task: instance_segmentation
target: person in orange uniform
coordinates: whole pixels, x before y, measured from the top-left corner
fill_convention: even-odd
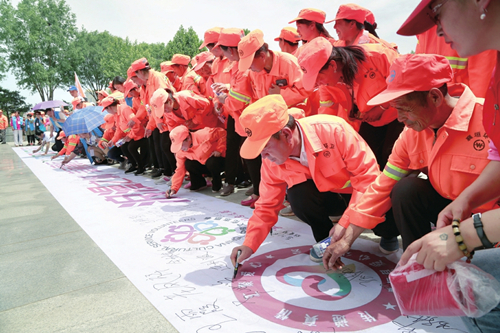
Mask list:
[[[176,91],[178,91],[182,90],[182,83],[175,72],[171,61],[165,61],[160,64],[161,72],[162,74],[166,75],[169,80],[172,84]]]
[[[212,101],[214,97],[214,93],[211,86],[214,82],[213,74],[212,69],[212,65],[216,58],[210,51],[206,51],[197,55],[192,59],[196,59],[196,66],[193,67],[193,71],[201,77],[205,83],[205,91],[204,96],[208,99]],[[224,121],[221,123],[225,123],[225,119]]]
[[[100,91],[96,91],[97,97],[97,105],[100,105],[101,101],[105,98],[108,97],[109,94],[106,91],[102,90],[98,90]]]
[[[479,54],[468,57],[460,57],[456,51],[450,47],[442,36],[437,36],[437,27],[435,26],[417,36],[418,42],[415,51],[418,54],[439,54],[445,56],[449,61],[454,73],[453,78],[453,83],[462,83],[470,87],[475,96],[481,98],[485,97],[491,77],[484,73],[491,73],[495,66],[497,58],[497,52],[491,50],[483,52]]]
[[[284,27],[281,31],[279,36],[273,40],[279,42],[279,46],[282,52],[287,53],[294,55],[299,46],[299,41],[301,41],[301,38],[297,31],[297,29],[292,27]]]
[[[238,48],[238,44],[245,35],[243,29],[233,28],[227,28],[221,30],[218,41],[212,51],[221,50],[225,59],[227,59],[231,64],[223,71],[228,73],[230,77],[229,84],[216,81],[216,75],[214,75],[214,92],[217,96],[214,103],[216,112],[220,116],[226,117],[227,140],[226,161],[226,176],[225,183],[221,191],[221,196],[227,196],[233,193],[236,186],[240,184],[244,183],[245,179],[241,157],[239,153],[240,147],[246,134],[239,124],[239,117],[244,108],[252,101],[252,89],[250,80],[248,76],[248,71],[239,71],[238,66],[239,59]],[[212,67],[216,66],[215,61]]]
[[[319,37],[304,46],[304,50],[299,57],[299,65],[307,72],[304,76],[304,86],[309,89],[316,85],[334,86],[340,82],[344,83],[352,89],[353,107],[351,111],[359,112],[362,123],[359,132],[374,152],[381,169],[383,169],[394,143],[402,129],[402,125],[396,123],[397,111],[387,103],[379,106],[367,105],[368,100],[383,90],[387,84],[385,80],[391,75],[389,69],[390,65],[398,55],[395,51],[380,44],[366,44],[358,46],[335,47],[326,39]],[[364,46],[383,47],[387,52],[371,51]],[[372,129],[376,127],[381,127],[380,131]],[[366,122],[368,129],[363,131]]]
[[[396,143],[384,170],[368,188],[355,207],[348,209],[335,228],[332,244],[327,249],[324,259],[325,267],[338,268],[342,265],[338,260],[348,249],[364,229],[384,224],[384,214],[391,209],[405,249],[413,242],[431,231],[431,222],[435,222],[440,211],[459,195],[465,188],[475,181],[481,172],[489,162],[484,129],[482,125],[482,102],[476,98],[468,87],[462,84],[446,84],[452,81],[452,70],[447,59],[439,55],[403,55],[393,63],[387,89],[369,101],[369,104],[378,105],[389,102],[398,110],[398,119],[407,125]],[[497,207],[496,199],[478,208],[479,212]],[[408,176],[413,171],[424,172],[429,179]]]
[[[241,250],[240,263],[254,253],[265,239],[278,219],[278,213],[281,208],[286,191],[293,211],[298,218],[310,225],[315,240],[319,241],[327,237],[332,230],[332,223],[328,216],[342,214],[346,208],[354,206],[365,190],[380,174],[375,157],[366,143],[353,128],[341,118],[327,115],[316,115],[296,120],[288,114],[288,106],[281,95],[269,95],[255,102],[245,109],[240,118],[240,122],[249,135],[241,148],[242,158],[253,158],[260,154],[263,159],[262,167],[261,196],[255,205],[255,211],[249,220],[243,245],[233,249],[231,259],[234,265],[237,252]],[[377,228],[376,232],[386,236],[391,236],[392,229],[384,230]],[[318,261],[318,257],[311,251],[312,259]]]
[[[129,106],[111,97],[109,97],[103,100],[102,105],[108,112],[115,115],[115,121],[116,131],[108,145],[113,146],[121,140],[124,142],[120,147],[122,152],[128,159],[132,166],[136,168],[134,174],[137,175],[143,174],[149,157],[149,145],[146,138],[144,138],[145,130],[141,124],[137,124],[132,127],[128,126],[129,120],[134,117],[134,112]]]
[[[3,110],[0,110],[0,142],[1,140],[2,144],[6,144],[6,128],[9,126],[7,118],[4,114],[3,116]]]
[[[220,27],[215,27],[207,30],[204,34],[204,41],[199,48],[201,51],[205,46],[216,58],[213,63],[212,67],[212,71],[213,77],[214,82],[224,84],[229,84],[231,79],[230,73],[228,71],[224,70],[229,66],[230,62],[224,55],[220,47],[216,47],[220,36],[220,32],[224,29]]]
[[[191,59],[189,56],[181,54],[174,54],[171,61],[172,63],[172,67],[182,84],[181,86],[181,90],[190,90],[197,94],[204,95],[205,91],[205,87],[202,81],[200,76],[193,71],[189,69],[189,64]]]
[[[195,132],[190,132],[186,126],[180,125],[171,131],[170,136],[172,141],[171,150],[176,155],[177,165],[176,171],[172,179],[172,187],[166,191],[166,197],[169,198],[177,193],[183,181],[186,171],[189,172],[191,180],[191,191],[198,191],[206,187],[207,183],[202,174],[211,174],[213,178],[212,183],[212,192],[218,192],[221,187],[221,174],[224,169],[224,161],[226,146],[226,131],[221,128],[205,128]]]
[[[91,103],[85,102],[83,98],[79,96],[76,96],[72,101],[73,111],[79,110],[92,105]]]
[[[61,140],[64,144],[64,146],[58,153],[58,154],[52,156],[51,158],[52,160],[60,156],[65,156],[63,162],[62,160],[62,165],[66,164],[76,156],[77,155],[71,156],[71,155],[79,143],[80,140],[78,135],[73,134],[66,137],[64,131],[60,131],[57,140]]]

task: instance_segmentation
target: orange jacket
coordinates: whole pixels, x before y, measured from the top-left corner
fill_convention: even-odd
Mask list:
[[[463,84],[449,85],[450,96],[460,95],[460,99],[445,123],[435,134],[431,127],[419,132],[405,128],[396,142],[384,170],[368,188],[362,198],[354,208],[349,208],[339,222],[342,226],[346,226],[351,223],[364,228],[372,229],[378,224],[384,221],[384,215],[391,207],[390,193],[397,182],[414,170],[426,172],[434,189],[443,197],[453,200],[476,179],[484,168],[490,162],[487,158],[487,140],[482,123],[482,102],[476,99],[471,90]],[[477,212],[492,209],[495,205],[494,201],[477,208]]]
[[[177,192],[182,184],[184,177],[186,173],[185,164],[186,159],[199,161],[203,166],[214,151],[220,152],[222,157],[225,157],[226,149],[226,131],[221,128],[210,128],[206,127],[195,132],[191,132],[192,142],[192,147],[185,151],[182,150],[175,154],[177,163],[177,167],[172,178],[172,186],[171,188]]]
[[[117,141],[126,136],[133,140],[139,140],[144,138],[145,131],[143,126],[139,123],[137,123],[131,128],[127,125],[130,120],[135,116],[133,110],[128,105],[124,104],[120,104],[117,109],[117,113],[115,116],[116,126],[116,130],[112,140],[116,143]]]
[[[437,26],[434,27],[423,33],[417,36],[418,42],[416,48],[415,53],[432,54],[437,54],[445,56],[449,61],[454,73],[453,83],[463,83],[470,87],[475,96],[483,98],[485,97],[490,79],[490,74],[493,70],[497,59],[497,51],[492,50],[483,52],[477,55],[466,58],[460,57],[445,41],[443,37],[439,37],[436,32]]]
[[[240,115],[247,106],[254,101],[253,96],[252,87],[249,75],[249,71],[240,72],[238,68],[238,61],[236,61],[231,63],[229,67],[227,67],[225,71],[229,72],[231,77],[230,89],[223,108],[235,121],[235,131],[241,136],[245,137],[247,136],[239,121]]]
[[[98,143],[98,146],[102,149],[106,149],[102,145],[103,142],[109,142],[113,138],[117,127],[116,124],[116,115],[113,115],[112,122],[113,122],[113,126],[109,127],[108,125],[107,129],[104,132],[102,137],[101,138]]]
[[[74,134],[66,138],[66,142],[61,150],[59,151],[58,156],[61,156],[65,154],[67,156],[71,154],[76,147],[78,143],[80,140],[78,135]]]
[[[3,116],[0,116],[0,130],[3,130],[7,128],[8,126],[8,121],[6,116],[5,115],[1,115]]]
[[[269,52],[273,54],[273,64],[269,74],[264,70],[257,72],[249,71],[249,75],[253,92],[253,98],[256,100],[268,95],[268,91],[272,84],[276,84],[276,81],[285,79],[287,82],[286,86],[281,87],[281,91],[280,93],[289,107],[295,106],[296,104],[304,102],[311,92],[305,90],[302,84],[302,79],[303,73],[298,64],[296,57],[291,54],[269,50]]]
[[[138,123],[143,125],[144,126],[148,123],[149,117],[149,116],[144,103],[142,102],[140,98],[134,97],[132,100],[132,109],[134,113],[134,115],[132,118],[136,124]]]
[[[365,51],[366,61],[361,63],[357,74],[354,80],[353,89],[355,102],[358,107],[360,112],[363,113],[370,111],[375,106],[367,105],[369,100],[387,88],[386,79],[389,75],[389,69],[392,63],[399,55],[394,49],[383,44],[373,43],[359,44]],[[383,126],[397,119],[397,110],[389,106],[386,111],[383,112],[382,116],[379,120],[369,123],[374,126]]]
[[[266,159],[262,160],[260,191],[261,195],[258,201],[253,215],[249,220],[244,245],[248,246],[255,252],[268,234],[271,228],[278,221],[278,212],[282,208],[282,204],[287,188],[303,182],[311,178],[321,192],[353,193],[349,207],[356,204],[366,189],[377,177],[380,173],[376,159],[372,151],[356,131],[341,118],[327,115],[316,115],[300,119],[296,121],[301,130],[301,135],[307,156],[308,168],[296,160],[288,159],[283,165],[278,165]]]
[[[328,114],[338,116],[345,120],[358,132],[361,125],[361,120],[353,120],[349,117],[349,113],[352,108],[352,99],[350,90],[345,84],[341,83],[334,86],[319,86],[320,102],[320,106],[318,114]]]
[[[359,33],[355,40],[354,39],[353,45],[367,44],[373,43],[371,44],[382,44],[392,49],[397,50],[397,46],[393,44],[388,43],[388,42],[373,35],[364,29],[361,33]],[[337,40],[332,44],[336,47],[345,47],[346,45],[344,40]]]
[[[179,78],[182,84],[181,89],[182,90],[188,90],[192,91],[196,94],[200,95],[204,95],[206,91],[205,83],[201,76],[197,74],[192,70],[188,68],[183,76]]]
[[[160,88],[164,89],[167,88],[172,89],[170,90],[175,91],[175,89],[172,85],[169,80],[165,75],[160,72],[157,72],[151,69],[149,72],[149,77],[146,85],[142,87],[141,92],[141,101],[143,102],[147,112],[151,113],[150,103],[150,99],[156,90]],[[155,123],[150,117],[147,128],[154,130],[155,126]]]
[[[167,114],[164,113],[161,118],[156,117],[152,112],[148,126],[151,130],[150,124],[153,123],[155,128],[158,123],[163,123],[167,125],[167,129],[160,132],[170,131],[177,126],[183,124],[187,126],[191,130],[201,129],[207,127],[217,127],[218,119],[213,110],[213,106],[211,102],[203,96],[196,94],[189,90],[185,90],[172,94],[179,105],[179,109]]]
[[[222,59],[218,57],[213,61],[212,66],[212,70],[213,78],[214,82],[219,83],[229,84],[231,81],[231,76],[229,72],[224,70],[232,63],[226,58],[224,56]]]

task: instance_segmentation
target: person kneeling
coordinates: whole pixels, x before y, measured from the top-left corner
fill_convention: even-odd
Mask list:
[[[212,191],[215,192],[219,191],[221,187],[221,173],[224,169],[225,162],[226,142],[226,131],[221,128],[211,128],[207,127],[195,132],[190,132],[186,126],[181,125],[174,128],[170,133],[170,137],[172,142],[171,151],[175,154],[177,167],[174,175],[172,179],[172,186],[166,193],[166,197],[168,198],[177,193],[182,183],[186,171],[189,172],[191,180],[191,191],[197,191],[207,187],[207,183],[203,175],[209,173],[213,176],[212,185]]]

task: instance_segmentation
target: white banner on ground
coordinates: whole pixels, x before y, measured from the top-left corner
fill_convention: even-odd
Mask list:
[[[90,166],[87,159],[77,159],[60,169],[60,161],[51,161],[49,156],[32,155],[30,148],[14,148],[16,152],[56,199],[107,255],[162,314],[181,332],[205,333],[222,332],[288,332],[292,333],[341,332],[466,332],[460,319],[429,316],[401,316],[388,279],[389,272],[394,269],[397,256],[382,257],[375,242],[359,239],[344,259],[346,266],[345,272],[326,272],[321,265],[313,263],[309,258],[309,251],[314,241],[310,229],[306,224],[282,217],[257,252],[241,266],[235,279],[229,257],[232,248],[243,243],[247,221],[253,211],[248,208],[219,199],[181,189],[175,198],[167,200],[164,196],[165,186],[156,186],[150,178],[124,174],[122,170],[107,166]]]

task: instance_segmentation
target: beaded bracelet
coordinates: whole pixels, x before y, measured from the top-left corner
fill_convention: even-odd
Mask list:
[[[461,235],[459,228],[460,220],[453,220],[452,223],[452,229],[455,236],[455,239],[457,243],[459,248],[462,252],[467,258],[467,261],[469,264],[474,254],[474,251],[470,252],[467,249],[467,247],[462,236]]]

